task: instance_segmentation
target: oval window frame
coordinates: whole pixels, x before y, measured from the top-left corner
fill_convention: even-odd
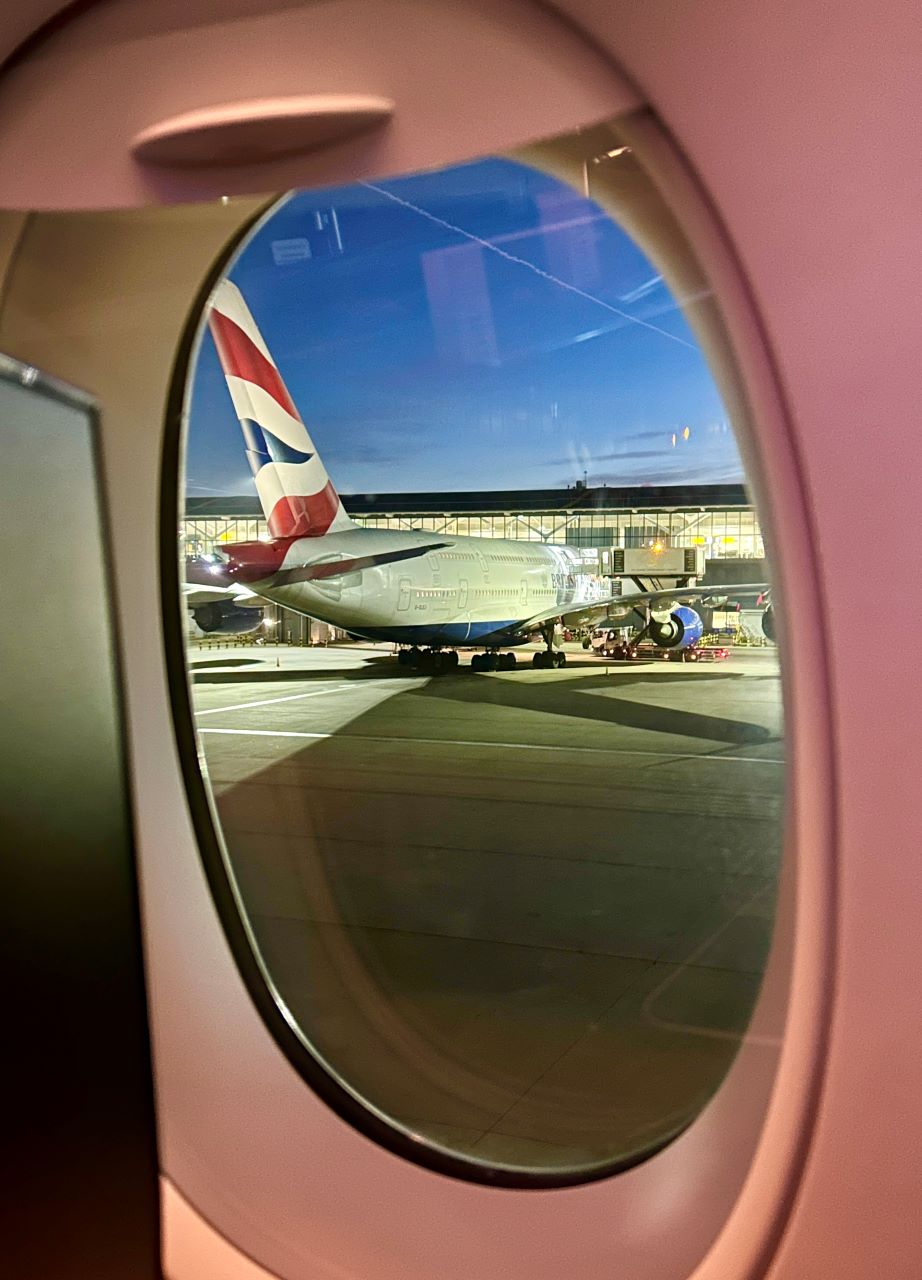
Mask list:
[[[652,1160],[695,1124],[721,1094],[738,1062],[738,1055],[705,1106],[692,1118],[638,1154],[575,1170],[534,1170],[472,1161],[405,1129],[339,1083],[294,1028],[254,945],[229,867],[220,826],[200,761],[187,675],[178,559],[176,544],[185,443],[184,424],[190,378],[206,324],[207,299],[249,239],[290,195],[269,196],[259,211],[242,223],[213,263],[188,314],[173,365],[167,402],[161,475],[161,588],[166,662],[180,767],[206,878],[240,977],[273,1040],[310,1089],[343,1120],[390,1152],[428,1170],[468,1183],[519,1190],[544,1190],[580,1186],[606,1180]],[[625,131],[662,199],[673,208],[681,204],[677,221],[695,259],[710,282],[725,329],[724,337],[743,392],[749,398],[753,376],[774,428],[786,435],[790,461],[794,461],[777,375],[765,337],[724,228],[665,131],[649,110],[641,109],[602,126]],[[780,964],[792,976],[795,945],[793,917],[803,911],[802,899],[791,901],[798,862],[791,741],[784,773],[787,809],[778,900],[779,912],[763,982],[749,1028],[760,1011],[769,974],[775,975]],[[820,982],[815,991],[813,1064],[789,1110],[802,1118],[816,1105],[823,1045],[828,1026],[828,993]],[[760,523],[768,536],[775,522],[774,492],[751,426],[737,437],[747,466],[747,482],[756,492]],[[823,927],[813,931],[812,965],[828,972],[833,942],[829,921],[834,892],[831,856],[816,859],[813,901],[824,900]],[[782,625],[780,639],[786,726],[801,724],[791,716],[791,671],[786,634]],[[788,1133],[794,1167],[800,1168],[805,1150],[807,1125]],[[792,598],[780,556],[772,568],[787,601]],[[829,705],[823,666],[813,692]],[[828,840],[819,840],[831,850],[832,811],[825,813]],[[528,148],[528,162],[559,177],[559,171],[535,162]],[[748,330],[747,341],[734,340],[740,323]],[[771,1091],[759,1102],[764,1124]],[[776,1082],[782,1066],[778,1060],[771,1075]],[[786,899],[787,917],[783,926],[779,915]],[[816,572],[802,574],[803,581],[816,580]],[[570,139],[554,139],[545,146],[552,147]],[[830,772],[833,753],[824,753]],[[508,152],[515,159],[526,152]]]

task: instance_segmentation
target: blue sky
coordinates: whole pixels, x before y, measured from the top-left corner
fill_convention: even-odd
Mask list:
[[[491,159],[430,174],[296,194],[280,207],[248,243],[231,269],[335,483],[342,493],[564,487],[587,475],[589,485],[700,483],[743,480],[742,466],[725,410],[696,342],[666,286],[636,245],[596,205],[548,176],[505,160]],[[252,492],[240,433],[209,334],[205,335],[195,371],[189,421],[187,485],[191,495]]]

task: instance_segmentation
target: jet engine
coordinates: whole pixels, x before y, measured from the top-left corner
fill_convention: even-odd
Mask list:
[[[678,650],[687,649],[699,641],[703,633],[703,621],[696,611],[685,605],[677,605],[669,613],[652,615],[649,625],[649,634],[654,643],[662,648]]]
[[[775,625],[773,611],[771,605],[765,609],[762,615],[761,624],[764,636],[770,641],[775,642],[776,636]]]
[[[264,614],[262,608],[242,608],[229,601],[212,601],[196,607],[192,610],[193,618],[200,629],[207,634],[237,635],[255,631],[262,623]]]

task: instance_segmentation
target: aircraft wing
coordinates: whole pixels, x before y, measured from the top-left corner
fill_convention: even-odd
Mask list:
[[[227,602],[239,608],[263,609],[267,603],[242,584],[236,583],[226,575],[222,566],[214,562],[197,560],[186,563],[182,589],[183,603],[191,609],[214,603]]]
[[[599,625],[610,619],[614,622],[623,621],[637,608],[659,605],[665,609],[672,604],[714,604],[743,595],[755,595],[760,601],[770,590],[768,582],[751,584],[734,584],[673,588],[627,594],[616,593],[569,608],[556,605],[532,616],[521,625],[524,630],[553,618],[585,624]]]
[[[266,601],[245,588],[234,584],[229,586],[192,584],[187,583],[182,586],[183,602],[188,608],[194,608],[214,602],[226,601],[240,608],[248,608],[261,609],[265,607]]]
[[[351,557],[336,555],[307,564],[277,571],[270,580],[273,587],[300,582],[319,581],[389,564],[418,558],[452,544],[444,541],[392,551],[386,551]]]

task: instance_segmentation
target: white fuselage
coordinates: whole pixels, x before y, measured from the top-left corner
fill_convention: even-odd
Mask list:
[[[568,547],[520,541],[466,537],[441,537],[436,533],[387,531],[355,528],[319,538],[301,538],[288,549],[280,569],[289,582],[256,581],[249,584],[254,592],[281,605],[363,637],[406,644],[439,645],[492,642],[508,644],[526,624],[591,605],[610,594],[607,582],[586,571],[577,552]],[[318,580],[297,581],[298,569],[413,551],[438,544],[437,548],[409,558],[346,570]]]

